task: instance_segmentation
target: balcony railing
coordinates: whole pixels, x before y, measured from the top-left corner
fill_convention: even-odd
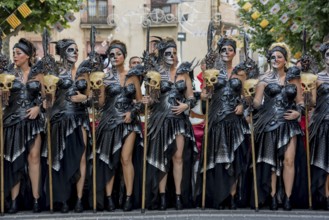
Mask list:
[[[107,4],[106,6],[103,6],[97,5],[87,6],[87,12],[81,19],[81,24],[107,24],[108,10]]]
[[[170,13],[165,13],[161,10],[157,9],[154,9],[149,13],[144,16],[143,21],[143,27],[146,27],[147,25],[156,26],[176,26],[177,24],[177,18],[174,14]]]

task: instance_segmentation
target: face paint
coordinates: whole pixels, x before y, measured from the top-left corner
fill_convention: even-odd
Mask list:
[[[233,47],[229,45],[225,45],[227,46],[223,46],[220,51],[220,54],[223,60],[223,61],[227,62],[228,61],[232,61],[235,55],[235,53]]]
[[[271,66],[276,69],[284,68],[286,61],[283,54],[282,53],[278,51],[274,51],[271,56]]]
[[[116,66],[123,63],[125,58],[121,50],[117,48],[113,48],[110,52],[109,57],[110,55],[110,61],[112,65]]]
[[[65,53],[66,57],[69,62],[73,63],[77,62],[78,56],[78,49],[76,44],[72,44],[66,49]]]
[[[170,47],[171,48],[167,48],[164,53],[164,57],[165,63],[169,65],[173,65],[175,61],[175,57],[177,56],[176,48]]]

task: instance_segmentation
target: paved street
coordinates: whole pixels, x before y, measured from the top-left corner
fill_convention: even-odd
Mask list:
[[[81,220],[102,219],[121,219],[126,220],[130,219],[135,220],[139,219],[156,220],[177,220],[182,219],[187,220],[195,220],[199,219],[206,220],[224,220],[228,219],[241,220],[245,220],[249,219],[254,220],[285,220],[290,219],[301,220],[312,219],[316,220],[329,219],[329,212],[316,210],[317,211],[301,210],[294,210],[289,212],[281,210],[277,211],[262,210],[258,212],[247,209],[243,209],[231,211],[229,210],[220,210],[206,209],[208,210],[193,209],[180,211],[170,210],[164,211],[147,211],[142,215],[139,209],[131,212],[123,212],[119,210],[112,213],[106,212],[100,212],[94,213],[90,211],[86,211],[82,214],[78,214],[71,212],[67,214],[55,213],[51,214],[48,212],[43,212],[39,214],[35,214],[28,212],[20,212],[15,215],[6,215],[0,218],[1,219],[35,219],[39,220],[44,219],[71,219],[69,220],[77,219]]]

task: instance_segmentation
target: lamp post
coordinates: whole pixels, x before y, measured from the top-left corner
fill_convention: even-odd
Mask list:
[[[183,57],[182,42],[185,41],[186,41],[186,33],[182,31],[182,26],[181,22],[183,22],[183,17],[181,3],[186,2],[192,2],[195,0],[167,0],[167,4],[178,4],[179,6],[178,16],[179,32],[177,34],[177,41],[181,42],[180,43],[180,54],[181,62],[183,61]]]

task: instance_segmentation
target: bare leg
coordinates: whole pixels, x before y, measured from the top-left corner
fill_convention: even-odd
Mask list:
[[[325,191],[327,199],[329,196],[329,175],[327,175],[325,186]]]
[[[128,135],[122,148],[121,155],[121,161],[123,172],[124,180],[126,188],[126,195],[130,196],[132,194],[134,177],[134,169],[132,161],[132,156],[134,147],[134,143],[136,138],[136,134],[137,133],[133,132],[132,133]]]
[[[232,197],[235,196],[236,192],[237,185],[237,181],[232,185],[231,189],[230,194]]]
[[[107,182],[106,187],[106,195],[107,197],[112,195],[113,186],[115,177],[114,175],[110,180],[110,181]]]
[[[284,156],[284,161],[283,178],[286,196],[289,198],[291,196],[293,184],[294,183],[295,171],[294,163],[295,159],[296,145],[296,136],[290,140],[290,141],[287,147],[287,149]]]
[[[84,149],[80,163],[80,175],[81,175],[79,180],[78,181],[76,185],[77,191],[77,196],[80,200],[82,197],[84,184],[85,180],[86,172],[86,152],[87,138],[87,134],[85,129],[83,128],[81,128],[82,130],[84,146],[85,146]]]
[[[273,198],[276,193],[276,189],[277,177],[275,172],[272,172],[271,179],[271,195]]]
[[[30,179],[31,181],[33,197],[36,199],[37,199],[40,197],[39,193],[40,173],[40,155],[41,141],[41,137],[39,133],[31,147],[31,149],[28,156],[29,174]]]
[[[11,199],[14,200],[16,199],[19,193],[20,187],[20,182],[16,184],[11,190]]]
[[[176,194],[179,195],[181,194],[181,185],[183,169],[183,159],[184,141],[184,136],[182,135],[177,135],[176,138],[176,142],[177,150],[173,156],[172,158],[173,162],[173,174],[175,185],[176,190]]]
[[[161,193],[165,193],[166,186],[167,180],[167,174],[165,174],[163,178],[160,180],[159,185],[159,192]]]

